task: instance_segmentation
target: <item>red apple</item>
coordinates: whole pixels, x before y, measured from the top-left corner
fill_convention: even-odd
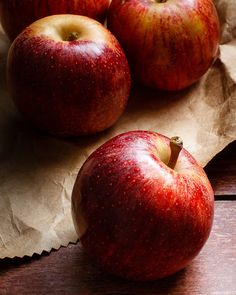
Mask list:
[[[143,281],[161,278],[172,274],[184,268],[199,252],[208,238],[212,225],[214,206],[214,197],[212,188],[204,171],[187,151],[179,146],[177,138],[170,139],[158,133],[145,131],[134,131],[122,134],[110,140],[91,154],[82,167],[75,183],[72,195],[72,213],[75,226],[82,244],[87,252],[108,272],[130,279]]]
[[[192,84],[198,80],[207,70],[211,65],[217,56],[220,33],[218,17],[215,7],[211,0],[125,0],[113,0],[110,6],[108,14],[108,27],[120,42],[127,55],[134,77],[143,84],[149,87],[165,90],[179,90]]]
[[[115,37],[100,23],[85,16],[67,15],[55,15],[38,20],[24,30],[15,40],[9,50],[7,68],[7,78],[10,92],[17,107],[24,116],[37,127],[52,134],[66,136],[94,133],[106,129],[115,123],[121,115],[125,108],[129,94],[130,86],[130,75],[128,63],[123,51]]]
[[[102,22],[105,20],[106,15],[110,0],[0,0],[0,18],[4,29],[8,36],[12,40],[27,26],[33,22],[43,17],[55,14],[74,14],[87,16],[95,19]]]

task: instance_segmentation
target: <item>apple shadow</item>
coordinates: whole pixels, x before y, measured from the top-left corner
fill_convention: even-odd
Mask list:
[[[214,271],[214,269],[209,265],[214,265],[214,263],[209,264],[209,260],[214,260],[214,256],[210,256],[212,245],[214,242],[214,238],[211,238],[208,243],[203,252],[201,253],[183,269],[176,273],[168,277],[154,281],[141,282],[128,280],[109,274],[101,269],[86,253],[80,243],[76,245],[72,254],[73,256],[71,263],[68,260],[68,265],[64,264],[64,269],[69,271],[69,267],[72,267],[73,273],[70,279],[71,286],[77,280],[76,286],[78,291],[83,290],[84,294],[97,294],[95,295],[115,294],[130,295],[128,294],[143,295],[156,295],[177,294],[188,295],[197,292],[201,293],[204,288],[213,288],[212,282],[207,282],[211,278],[209,270]],[[74,268],[73,264],[77,266]]]
[[[153,89],[148,88],[139,84],[134,84],[131,90],[131,93],[128,105],[126,111],[127,115],[131,114],[136,114],[145,115],[153,112],[154,111],[159,111],[164,108],[168,106],[172,107],[172,106],[177,104],[186,99],[186,98],[193,89],[196,88],[199,82],[198,82],[182,90],[176,91],[165,91]]]
[[[88,257],[86,253],[80,254],[81,258],[81,265],[79,281],[80,281],[80,285],[83,285],[83,289],[89,294],[118,294],[127,295],[131,294],[142,295],[171,294],[178,289],[178,285],[183,285],[186,270],[184,269],[173,275],[172,276],[154,281],[140,282],[129,280],[124,279],[108,273],[99,268],[97,264]],[[93,282],[90,284],[90,278],[93,278]]]

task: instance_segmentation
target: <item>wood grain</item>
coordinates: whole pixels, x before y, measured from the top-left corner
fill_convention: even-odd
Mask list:
[[[140,295],[168,294],[195,295],[236,295],[236,201],[218,201],[216,204],[216,210],[214,224],[209,240],[197,258],[184,270],[169,278],[154,282],[144,283],[139,283],[126,281],[107,274],[98,268],[86,255],[81,247],[80,242],[76,245],[71,245],[67,248],[62,248],[58,251],[54,251],[50,254],[43,254],[42,256],[34,255],[33,258],[15,259],[11,260],[7,259],[0,261],[0,294],[71,294],[90,295],[94,294],[99,295],[119,295],[133,294]]]

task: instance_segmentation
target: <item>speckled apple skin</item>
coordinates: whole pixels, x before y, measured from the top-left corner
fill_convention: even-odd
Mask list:
[[[157,133],[144,131],[134,131],[122,134],[110,140],[95,151],[86,161],[79,172],[72,194],[72,213],[75,225],[81,242],[85,249],[106,271],[128,279],[143,281],[154,280],[168,276],[184,268],[199,252],[208,238],[212,225],[214,209],[214,194],[206,174],[193,157],[184,149],[180,153],[175,170],[169,168],[166,164],[170,156],[170,150],[169,139]]]
[[[24,29],[29,25],[35,21],[39,19],[50,15],[57,14],[74,14],[87,16],[97,20],[101,22],[104,22],[107,12],[109,4],[109,0],[0,0],[0,19],[3,27],[8,36],[12,40]]]
[[[197,81],[210,67],[218,55],[218,51],[220,35],[220,29],[218,17],[214,4],[212,0],[168,0],[163,3],[157,3],[160,1],[146,0],[112,0],[109,10],[107,23],[108,27],[120,42],[126,53],[131,66],[133,76],[140,82],[148,87],[171,91],[183,89]]]
[[[36,127],[51,134],[61,136],[73,136],[96,133],[112,126],[122,114],[126,106],[130,90],[130,74],[128,62],[121,47],[113,35],[98,22],[84,16],[58,15],[42,19],[34,23],[23,31],[15,40],[9,50],[7,68],[7,79],[10,92],[17,107],[27,120]],[[72,30],[82,31],[81,36],[78,40],[68,42],[61,40],[61,32],[71,29],[72,24]],[[83,25],[77,27],[76,22]],[[52,31],[56,28],[56,32]]]

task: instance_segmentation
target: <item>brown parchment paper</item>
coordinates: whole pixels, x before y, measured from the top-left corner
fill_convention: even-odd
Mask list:
[[[70,196],[77,172],[89,154],[102,143],[116,134],[130,130],[141,129],[152,130],[169,136],[178,135],[183,138],[185,147],[192,153],[203,166],[227,145],[236,138],[236,6],[235,0],[219,0],[215,2],[218,8],[222,27],[222,40],[220,50],[220,56],[212,67],[200,81],[189,89],[174,94],[170,94],[138,88],[133,91],[127,110],[114,127],[98,135],[70,140],[54,138],[30,128],[24,121],[16,110],[7,91],[5,80],[5,72],[6,56],[9,45],[4,33],[0,30],[0,194],[0,258],[39,254],[44,250],[58,249],[62,245],[66,246],[70,242],[76,242],[77,238],[72,222],[70,208]]]

